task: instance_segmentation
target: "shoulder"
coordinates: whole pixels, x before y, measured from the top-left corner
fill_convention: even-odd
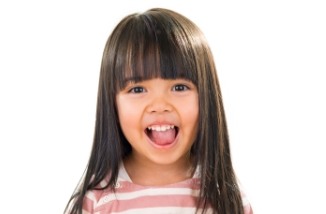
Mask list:
[[[109,175],[102,181],[100,183],[97,187],[88,191],[87,192],[83,200],[83,214],[93,213],[103,209],[104,206],[104,208],[113,201],[114,201],[118,200],[117,196],[121,195],[121,193],[126,193],[128,192],[128,188],[130,185],[131,181],[123,165],[123,163],[120,167],[118,176],[116,184],[114,188],[108,187],[106,187],[109,181],[110,177]]]
[[[126,173],[124,166],[120,167],[117,182],[114,188],[108,187],[106,187],[109,181],[109,176],[108,176],[102,181],[100,183],[96,188],[88,191],[85,195],[83,202],[83,214],[92,213],[100,209],[106,204],[113,200],[116,200],[116,194],[117,190],[121,188],[121,183],[127,182],[128,184],[128,179],[130,179]]]
[[[108,178],[105,178],[96,188],[96,189],[89,190],[87,191],[83,200],[83,214],[93,213],[96,208],[102,200],[105,195],[109,192],[112,191],[111,188],[100,189],[104,187],[105,187],[108,181]]]

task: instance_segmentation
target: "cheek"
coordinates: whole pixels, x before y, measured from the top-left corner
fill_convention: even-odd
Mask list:
[[[141,129],[142,131],[141,120],[141,110],[140,106],[135,104],[135,103],[126,102],[126,100],[122,99],[117,99],[117,108],[120,126],[123,132],[123,133],[129,142],[136,137],[140,137]]]
[[[187,105],[183,104],[180,111],[182,115],[182,119],[184,123],[185,124],[186,124],[189,129],[191,129],[190,131],[197,133],[196,132],[198,124],[199,116],[199,111],[198,100],[194,98],[195,99],[190,100]]]
[[[118,105],[118,111],[119,121],[122,128],[123,130],[125,127],[129,127],[132,126],[135,120],[137,115],[134,113],[136,112],[134,108],[133,108],[129,105]]]
[[[198,119],[198,107],[196,106],[190,106],[188,107],[182,111],[183,116],[184,120],[190,123],[197,123]]]

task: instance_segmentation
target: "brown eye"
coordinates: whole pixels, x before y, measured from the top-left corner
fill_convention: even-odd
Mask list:
[[[173,91],[185,91],[189,89],[189,87],[185,85],[182,84],[178,84],[173,87]]]
[[[127,92],[131,93],[141,93],[145,92],[145,89],[142,87],[136,86],[138,87],[134,87]]]

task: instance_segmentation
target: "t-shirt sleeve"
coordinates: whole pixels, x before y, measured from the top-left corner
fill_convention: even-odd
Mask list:
[[[250,203],[248,199],[244,193],[242,192],[241,191],[242,196],[242,200],[244,209],[244,214],[253,214],[253,211]]]

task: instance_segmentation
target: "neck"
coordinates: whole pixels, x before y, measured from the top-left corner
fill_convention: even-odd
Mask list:
[[[185,157],[181,159],[176,163],[170,164],[158,164],[151,162],[137,159],[133,155],[129,155],[129,156],[125,158],[124,163],[125,168],[127,172],[133,183],[140,185],[147,186],[155,186],[166,185],[175,183],[183,181],[192,177],[192,173],[193,171],[191,165],[190,159]]]

